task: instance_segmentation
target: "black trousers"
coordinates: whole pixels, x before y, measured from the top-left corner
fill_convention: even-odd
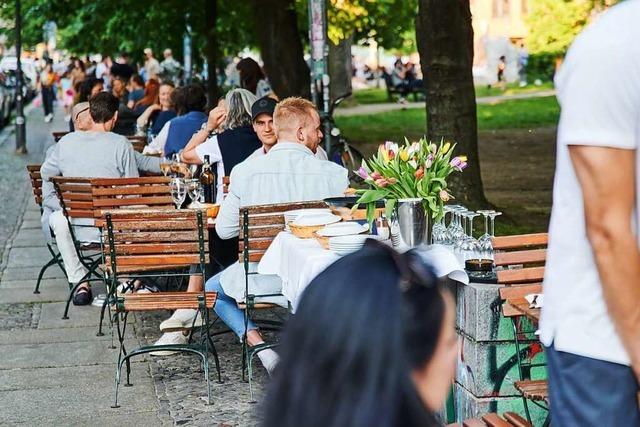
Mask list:
[[[54,94],[53,87],[42,86],[41,92],[42,98],[42,102],[44,110],[45,115],[53,114],[53,108]]]

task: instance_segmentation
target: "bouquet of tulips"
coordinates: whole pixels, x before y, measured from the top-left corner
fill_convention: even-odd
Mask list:
[[[409,198],[419,198],[423,200],[423,205],[426,212],[430,212],[433,219],[439,221],[444,215],[443,204],[453,198],[447,187],[447,177],[454,172],[460,172],[467,167],[467,156],[452,156],[456,145],[442,141],[438,144],[432,143],[423,138],[416,142],[411,143],[405,138],[404,146],[388,141],[380,146],[376,154],[370,159],[364,161],[357,173],[370,188],[356,191],[360,196],[357,204],[365,204],[367,208],[367,216],[370,222],[373,221],[375,202],[384,199],[388,218],[395,207],[398,200]]]

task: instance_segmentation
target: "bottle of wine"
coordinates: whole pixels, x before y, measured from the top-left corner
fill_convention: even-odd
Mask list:
[[[205,203],[215,203],[216,199],[216,178],[211,168],[210,161],[210,157],[207,155],[205,155],[202,170],[200,177],[200,181],[202,185],[204,194]]]

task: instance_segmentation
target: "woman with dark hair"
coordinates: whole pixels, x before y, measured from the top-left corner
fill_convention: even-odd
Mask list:
[[[145,84],[143,97],[136,101],[133,105],[133,110],[136,115],[140,115],[145,111],[147,107],[158,103],[160,85],[158,81],[154,79],[149,79]]]
[[[279,364],[269,385],[263,408],[263,427],[357,427],[434,426],[439,424],[433,414],[443,406],[454,376],[457,350],[454,303],[451,295],[439,285],[433,273],[416,252],[398,253],[391,248],[378,242],[369,241],[362,250],[342,258],[314,279],[302,296],[296,315],[290,320],[283,333]]]
[[[90,77],[81,82],[79,91],[78,102],[88,102],[90,98],[98,93],[102,92],[104,88],[104,84],[102,80],[96,78]]]
[[[259,64],[251,58],[247,57],[240,60],[236,66],[240,77],[240,87],[249,91],[254,94],[257,98],[261,98],[272,92],[268,81]]]

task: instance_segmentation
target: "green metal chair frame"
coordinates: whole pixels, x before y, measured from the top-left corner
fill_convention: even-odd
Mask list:
[[[216,292],[206,292],[204,288],[194,296],[184,292],[163,292],[144,295],[137,294],[116,296],[114,307],[114,322],[116,326],[120,348],[117,364],[114,408],[118,407],[118,391],[121,380],[122,366],[126,365],[126,386],[130,386],[130,359],[135,356],[156,351],[176,351],[195,354],[201,357],[207,388],[208,403],[211,404],[211,392],[209,375],[208,354],[210,350],[213,354],[218,375],[218,381],[222,382],[218,355],[210,334],[209,310],[215,305]],[[202,210],[161,210],[129,211],[121,210],[106,213],[108,252],[107,262],[110,267],[110,278],[113,288],[117,287],[118,277],[121,273],[127,277],[139,278],[148,277],[189,277],[188,266],[198,263],[203,279],[207,279],[205,265],[207,261],[204,216]],[[184,298],[190,298],[190,304],[196,301],[196,306],[205,322],[201,330],[200,342],[181,345],[145,345],[127,353],[124,343],[128,316],[130,311],[148,311],[185,308],[179,301]],[[127,305],[129,299],[143,300],[142,308],[133,309]],[[194,245],[193,240],[187,240],[195,231],[197,235],[197,251],[187,248]],[[128,235],[120,240],[118,236],[123,233]],[[165,272],[168,270],[179,270],[173,273]]]
[[[249,293],[249,276],[259,274],[255,272],[250,272],[250,263],[258,261],[270,243],[268,239],[272,239],[285,228],[284,219],[284,212],[296,209],[326,207],[325,202],[317,201],[311,202],[299,202],[265,205],[248,206],[240,208],[240,213],[242,233],[242,259],[245,275],[244,333],[242,342],[243,360],[242,370],[244,380],[246,371],[250,392],[250,401],[254,403],[253,384],[253,370],[252,365],[253,357],[261,351],[277,347],[279,343],[264,343],[250,347],[247,343],[248,324],[258,304],[257,299],[264,298],[284,297],[283,293],[257,294]],[[280,330],[284,323],[284,318],[280,321],[268,320],[255,321],[265,330]],[[251,235],[252,226],[256,226],[263,232],[259,233],[259,242],[255,248],[252,241],[257,239]],[[279,305],[267,303],[264,308],[274,308]]]
[[[86,218],[93,219],[93,208],[91,200],[91,193],[90,178],[57,176],[51,178],[55,187],[63,213],[67,221],[77,255],[82,265],[88,270],[84,277],[74,284],[69,282],[69,293],[62,318],[67,321],[71,302],[76,291],[81,283],[99,281],[106,284],[106,278],[99,272],[99,267],[102,262],[102,240],[97,244],[91,243],[87,245],[77,238],[75,230],[79,228],[98,228],[93,225],[76,224],[72,223],[72,218]],[[96,252],[88,254],[84,252]]]
[[[67,275],[60,253],[54,249],[55,243],[55,237],[52,230],[49,228],[50,234],[53,240],[51,242],[47,241],[45,242],[47,249],[51,256],[51,258],[44,264],[39,272],[35,288],[33,294],[40,294],[39,288],[44,274],[48,268],[54,265],[58,266],[67,278]],[[41,165],[36,164],[26,166],[31,182],[34,199],[40,210],[41,217],[43,213],[42,200],[42,180],[40,170]]]

